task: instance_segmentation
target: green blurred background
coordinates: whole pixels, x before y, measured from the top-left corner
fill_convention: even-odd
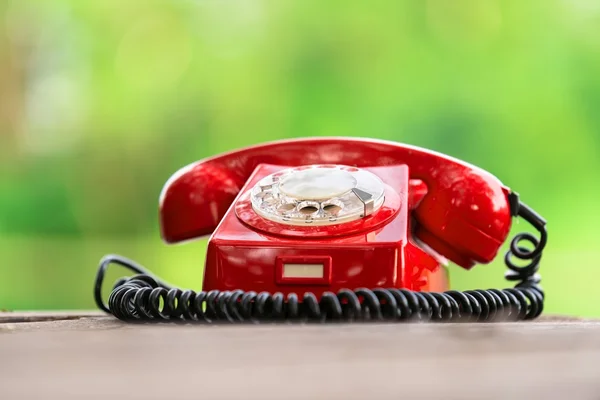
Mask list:
[[[594,0],[536,0],[530,1],[458,0],[343,2],[222,0],[117,1],[111,0],[0,1],[0,309],[93,309],[92,284],[98,261],[105,253],[118,253],[134,258],[176,285],[200,289],[206,240],[174,246],[162,244],[158,234],[157,201],[162,185],[177,168],[203,157],[268,140],[308,136],[359,136],[394,140],[441,151],[485,168],[521,194],[523,199],[549,220],[549,243],[541,269],[549,313],[600,316],[598,225],[600,122],[600,3]],[[450,265],[452,284],[458,289],[504,287],[502,256],[494,263],[466,271]]]

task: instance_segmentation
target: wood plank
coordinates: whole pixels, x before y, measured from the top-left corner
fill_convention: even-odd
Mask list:
[[[61,314],[64,318],[51,320],[48,313],[37,313],[43,322],[0,322],[0,399],[106,399],[112,397],[122,399],[228,399],[409,398],[480,399],[541,398],[597,399],[600,392],[600,321],[547,316],[535,322],[484,324],[388,324],[209,326],[197,325],[130,325],[94,312]]]

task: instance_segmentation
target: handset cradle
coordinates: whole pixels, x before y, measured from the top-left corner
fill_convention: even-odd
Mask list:
[[[190,164],[174,174],[165,184],[159,199],[161,234],[166,243],[178,243],[210,234],[202,292],[172,288],[129,259],[111,254],[101,261],[95,287],[95,297],[98,307],[125,321],[224,321],[235,322],[269,320],[308,321],[392,320],[485,321],[534,319],[542,313],[544,297],[538,272],[541,255],[547,241],[546,222],[490,173],[456,159],[417,147],[379,140],[348,138],[310,138],[273,142],[241,149]],[[449,260],[467,269],[492,261],[509,234],[512,217],[520,217],[531,223],[540,233],[539,239],[527,232],[514,237],[504,259],[509,269],[506,279],[517,283],[515,288],[464,291],[449,290],[445,266]],[[113,262],[129,268],[137,275],[118,281],[105,304],[100,295],[105,271]],[[513,259],[528,260],[528,265],[518,266]],[[521,245],[529,241],[533,250]]]

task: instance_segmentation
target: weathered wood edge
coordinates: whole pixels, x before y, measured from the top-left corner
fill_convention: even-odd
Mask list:
[[[41,322],[52,321],[75,320],[83,318],[99,318],[108,316],[104,313],[99,311],[72,310],[72,311],[67,310],[65,311],[30,311],[0,312],[0,323],[22,323]]]

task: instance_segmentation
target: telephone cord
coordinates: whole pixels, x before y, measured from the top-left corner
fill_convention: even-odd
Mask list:
[[[540,285],[541,278],[538,272],[542,253],[547,241],[546,221],[518,199],[518,195],[510,194],[511,213],[528,221],[540,234],[539,239],[527,232],[516,235],[512,240],[504,260],[508,269],[504,279],[517,284],[513,288],[438,292],[424,292],[393,288],[372,288],[342,289],[336,293],[324,292],[318,300],[315,293],[307,292],[300,297],[296,292],[288,294],[237,290],[227,291],[212,290],[199,292],[175,288],[161,281],[144,268],[133,261],[119,255],[107,255],[101,260],[95,281],[94,294],[97,307],[125,322],[242,323],[283,322],[415,322],[493,322],[531,320],[537,318],[543,311],[545,294]],[[118,279],[109,296],[107,305],[102,298],[102,285],[106,271],[110,264],[118,264],[133,272],[134,276]],[[513,259],[529,262],[523,266],[518,266]],[[523,246],[523,242],[529,242],[533,249]]]

